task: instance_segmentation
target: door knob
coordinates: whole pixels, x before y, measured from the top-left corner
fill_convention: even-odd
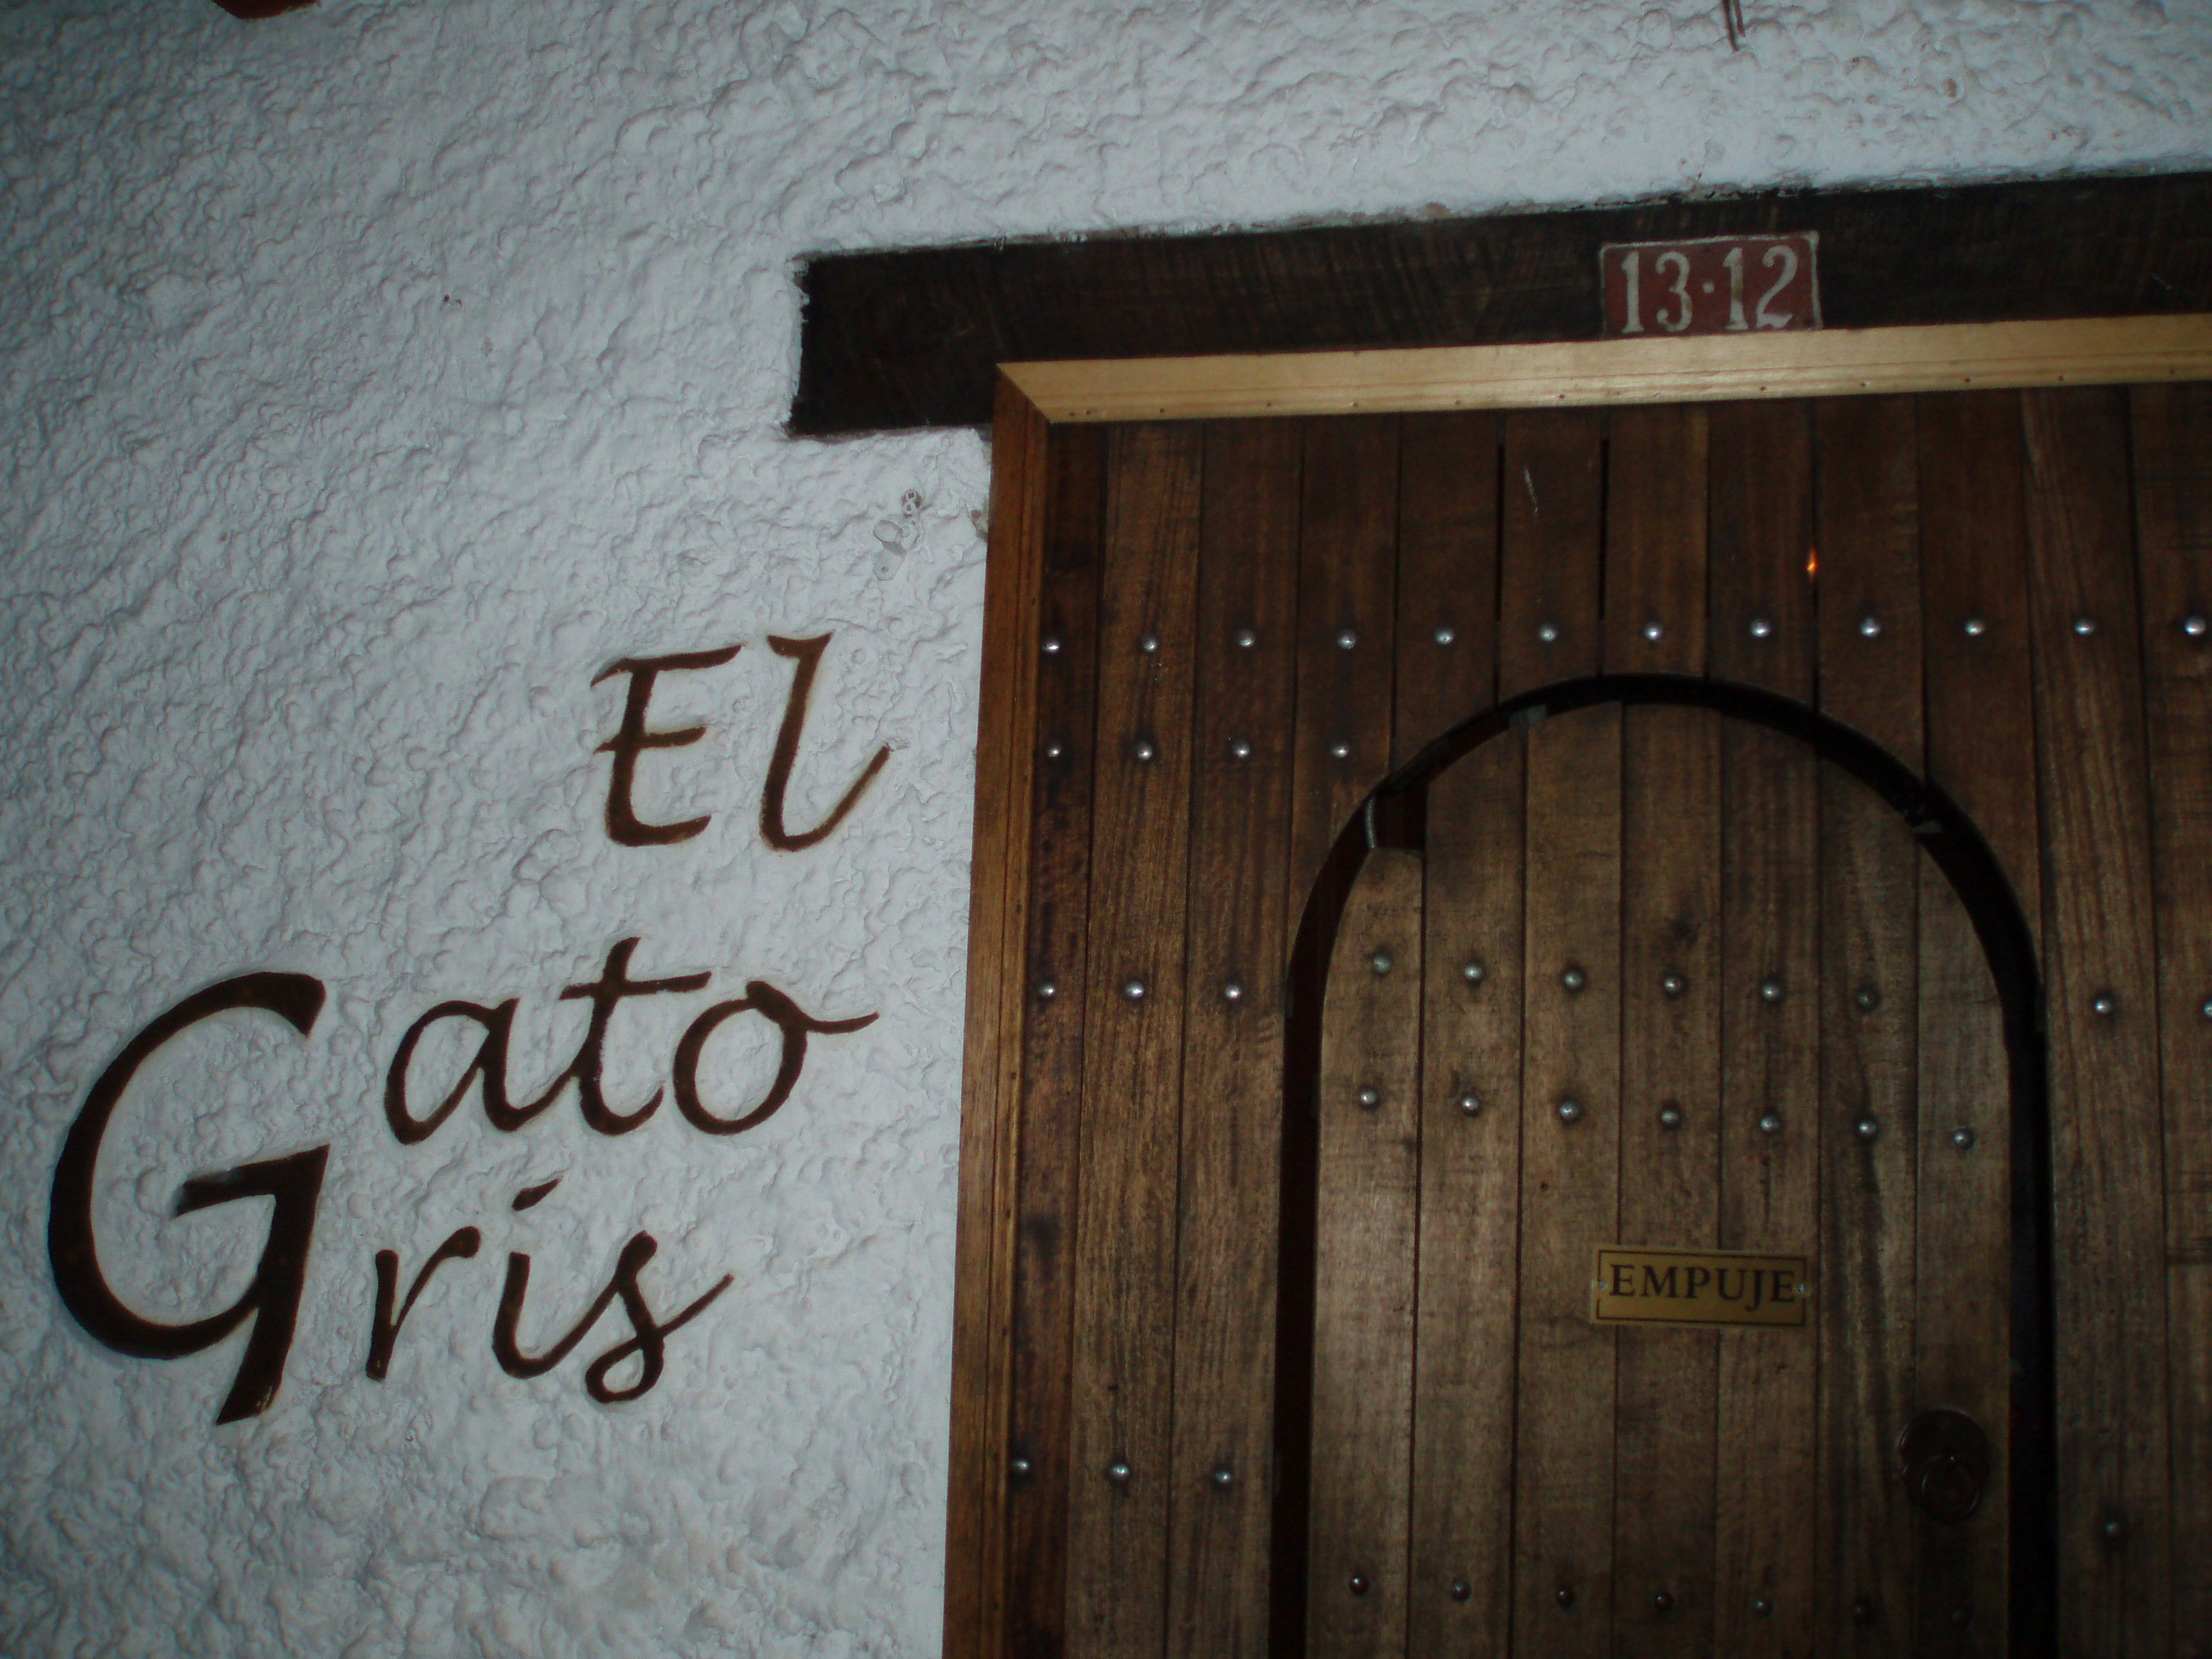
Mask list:
[[[1966,1521],[1977,1511],[1992,1470],[1993,1456],[1988,1437],[1974,1419],[1955,1409],[1939,1407],[1920,1413],[1905,1431],[1899,1447],[1905,1490],[1911,1502],[1923,1513],[1939,1522],[1954,1524]]]

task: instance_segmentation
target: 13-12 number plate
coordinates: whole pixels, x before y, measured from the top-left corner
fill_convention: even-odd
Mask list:
[[[1816,263],[1818,233],[1711,238],[1680,242],[1651,242],[1605,245],[1600,251],[1604,333],[1607,337],[1722,333],[1813,329],[1821,326]]]

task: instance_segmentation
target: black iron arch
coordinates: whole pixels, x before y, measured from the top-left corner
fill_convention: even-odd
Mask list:
[[[2057,1624],[2056,1447],[2051,1133],[2041,980],[2032,933],[2020,902],[1983,834],[1947,792],[1865,735],[1800,702],[1754,687],[1673,674],[1601,674],[1548,685],[1492,706],[1445,732],[1376,786],[1341,830],[1309,893],[1295,938],[1287,983],[1279,1267],[1275,1433],[1277,1471],[1272,1532],[1270,1654],[1296,1659],[1305,1651],[1306,1557],[1310,1492],[1321,1003],[1344,905],[1368,851],[1378,848],[1425,851],[1427,787],[1452,763],[1503,732],[1603,703],[1696,707],[1790,736],[1865,784],[1899,817],[1960,897],[1980,941],[1999,995],[2008,1066],[2011,1174],[2011,1415],[2008,1472],[2009,1649],[2022,1659],[2053,1659]]]

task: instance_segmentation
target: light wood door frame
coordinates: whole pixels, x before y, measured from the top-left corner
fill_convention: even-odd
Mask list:
[[[2212,380],[2212,314],[1692,338],[1688,339],[1005,366],[997,389],[976,771],[956,1273],[945,1637],[947,1656],[998,1656],[1004,1628],[1016,1206],[1040,625],[1049,438],[1054,423],[1793,397]]]
[[[2212,379],[2212,314],[2183,314],[2098,319],[1409,349],[1006,363],[1000,372],[1048,422],[1092,422],[1602,405],[2142,383]]]

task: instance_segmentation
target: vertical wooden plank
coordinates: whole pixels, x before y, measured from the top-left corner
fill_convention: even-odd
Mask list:
[[[1838,768],[1820,769],[1820,1213],[1817,1316],[1820,1376],[1816,1652],[1869,1656],[1903,1652],[1911,1639],[1913,1516],[1897,1480],[1896,1449],[1915,1412],[1919,854],[1897,816],[1865,787]],[[1979,1218],[1984,1231],[2003,1237],[2008,1217],[2002,1206]],[[1986,1289],[2002,1296],[2002,1278]]]
[[[1609,673],[1644,672],[1701,677],[1706,671],[1708,481],[1710,435],[1708,412],[1702,405],[1620,408],[1611,413],[1607,463],[1603,665]]]
[[[2123,393],[2097,390],[2024,394],[2040,790],[2045,846],[2045,932],[2057,1211],[2062,1650],[2071,1656],[2164,1652],[2169,1634],[2166,1346],[2161,1135],[2142,686]]]
[[[1710,407],[1709,564],[1710,659],[1713,677],[1811,703],[1815,683],[1815,642],[1808,405],[1793,399],[1762,403],[1717,404]]]
[[[1978,1509],[1963,1522],[1943,1522],[1912,1511],[1914,1632],[1917,1650],[1968,1659],[1995,1659],[2008,1648],[2010,1399],[2010,1133],[2008,1060],[1996,986],[1967,912],[1933,860],[1920,860],[1918,1091],[1921,1103],[1916,1407],[1963,1410],[1988,1434],[1996,1460]]]
[[[1896,1449],[1916,1410],[1919,853],[1894,811],[1847,773],[1820,768],[1820,1297],[1818,1304],[1820,1385],[1816,1652],[1869,1656],[1904,1651],[1912,1639],[1912,1515],[1895,1477]],[[1864,733],[1916,772],[1923,750],[1915,407],[1911,398],[1829,398],[1816,407],[1819,683],[1821,712]],[[2002,1206],[1960,1222],[2003,1237],[2008,1219]]]
[[[2173,1627],[2184,1659],[2212,1659],[2212,387],[2197,385],[2136,388],[2132,419],[2154,845],[2172,1388]]]
[[[1417,1206],[1419,1179],[1419,1096],[1422,959],[1422,862],[1417,854],[1383,848],[1369,854],[1347,900],[1330,968],[1322,1040],[1309,1650],[1312,1659],[1395,1659],[1405,1651]]]
[[[1392,750],[1395,568],[1399,427],[1395,417],[1340,417],[1304,422],[1297,635],[1297,737],[1292,855],[1286,899],[1293,927],[1329,847],[1361,800],[1389,771]]]
[[[2013,1267],[2008,1242],[1978,1218],[2010,1212],[2013,1180],[2010,1074],[1996,984],[1969,917],[1933,863],[1923,863],[1920,984],[1921,1169],[1917,1380],[1922,1402],[1965,1411],[1989,1432],[1998,1459],[1979,1509],[1968,1522],[1952,1526],[1916,1516],[1916,1628],[1922,1649],[1983,1659],[2009,1651],[2010,1303],[1988,1287],[2008,1285]],[[2031,928],[2039,932],[2041,887],[2021,427],[2017,392],[1923,396],[1917,410],[1928,773],[1975,821],[2005,872]]]
[[[1587,1322],[1589,1249],[1617,1224],[1618,1167],[1620,721],[1616,708],[1530,726],[1526,735],[1520,1272],[1514,1464],[1514,1646],[1545,1653],[1601,1652],[1610,1635],[1613,1338]],[[1503,434],[1499,647],[1500,697],[1595,672],[1599,665],[1602,417],[1585,411],[1508,414]],[[1571,963],[1583,975],[1583,989],[1569,993],[1561,977]],[[1570,1124],[1558,1112],[1571,1098],[1580,1115]]]
[[[1711,1249],[1719,1224],[1720,719],[1708,710],[1654,705],[1624,711],[1620,1243],[1657,1247]],[[1711,1644],[1717,1334],[1706,1331],[1624,1328],[1618,1332],[1615,1652],[1625,1656],[1709,1651]],[[1705,410],[1686,407],[1614,410],[1607,458],[1605,663],[1609,671],[1702,676],[1706,666],[1708,424]]]
[[[1816,1257],[1819,1169],[1819,918],[1816,762],[1795,739],[1732,721],[1723,733],[1722,1246]],[[1818,1338],[1809,1330],[1729,1331],[1720,1345],[1717,1431],[1716,1651],[1733,1656],[1801,1655],[1811,1648],[1813,1625]],[[1802,404],[1717,404],[1711,412],[1710,650],[1714,676],[1810,702],[1814,684],[1809,427]]]
[[[1505,1654],[1510,1643],[1520,1167],[1524,738],[1508,732],[1468,755],[1431,784],[1426,816],[1424,1034],[1420,1116],[1422,1145],[1409,1651],[1417,1654]]]
[[[1922,769],[1924,745],[1922,684],[1922,584],[1919,568],[1917,416],[1913,398],[1855,397],[1824,399],[1814,407],[1819,495],[1815,525],[1819,702],[1822,713],[1867,735],[1915,772]]]
[[[1498,652],[1499,696],[1507,700],[1539,686],[1596,672],[1600,662],[1599,577],[1601,550],[1603,418],[1593,411],[1512,413],[1504,417],[1501,483],[1501,552]]]
[[[1114,428],[1108,439],[1106,555],[1102,581],[1082,1130],[1084,1158],[1076,1243],[1073,1401],[1068,1535],[1068,1652],[1081,1656],[1158,1656],[1164,1641],[1176,1199],[1193,676],[1202,430],[1194,427],[1136,426]]]
[[[1267,1638],[1278,1206],[1282,1101],[1285,926],[1281,894],[1288,860],[1292,691],[1300,435],[1291,422],[1252,422],[1215,426],[1206,435],[1194,724],[1192,816],[1170,1528],[1169,1652],[1197,1659],[1261,1654]]]
[[[1047,426],[1032,404],[1000,377],[994,434],[989,573],[986,593],[965,1024],[950,1438],[945,1650],[993,1656],[1004,1651],[1006,1507],[1020,1065],[1038,595],[1043,552]]]
[[[1930,394],[1917,400],[1925,654],[1923,669],[1927,770],[1978,826],[2003,868],[2033,930],[2041,932],[2041,845],[2035,787],[2035,729],[2025,496],[2025,463],[2019,392]]]
[[[1316,890],[1330,849],[1365,795],[1388,771],[1391,750],[1399,424],[1395,417],[1303,420],[1291,848],[1283,899],[1286,939],[1294,939],[1312,904],[1331,912],[1343,894]],[[1282,1234],[1278,1272],[1285,1290],[1276,1388],[1280,1489],[1271,1540],[1277,1566],[1271,1600],[1271,1640],[1294,1645],[1310,1624],[1311,1516],[1313,1362],[1314,1214],[1304,1197],[1316,1191],[1318,1149],[1316,1122],[1303,1112],[1284,1126]],[[1318,1020],[1310,1013],[1286,1037],[1286,1065],[1304,1080],[1318,1077]],[[1312,981],[1291,988],[1297,1006],[1317,1010],[1322,986]],[[1304,970],[1318,976],[1326,965],[1313,962]]]
[[[1028,1006],[1023,1046],[1018,1241],[1015,1261],[1006,1601],[1007,1650],[1020,1659],[1057,1659],[1064,1646],[1070,1347],[1071,1261],[1079,1169],[1097,614],[1104,453],[1103,429],[1066,428],[1051,444],[1040,613],[1028,927]]]
[[[1402,765],[1427,744],[1490,705],[1495,696],[1499,420],[1489,411],[1408,416],[1401,422],[1398,546],[1395,714],[1393,733],[1393,765]]]
[[[1621,1243],[1656,1247],[1712,1249],[1719,1236],[1722,720],[1711,711],[1663,706],[1627,709],[1624,786]],[[1709,1651],[1712,1643],[1717,1334],[1706,1331],[1627,1328],[1619,1332],[1616,1651],[1625,1656]]]
[[[1619,1221],[1621,709],[1607,704],[1542,721],[1528,731],[1520,1353],[1516,1469],[1516,1648],[1549,1655],[1606,1654],[1611,1637],[1614,1486],[1615,1337],[1589,1320],[1593,1249],[1612,1239]]]
[[[1517,1223],[1520,896],[1522,743],[1505,738],[1458,763],[1429,789],[1425,865],[1424,1029],[1419,1119],[1422,1145],[1407,1640],[1413,1652],[1505,1645],[1510,1629],[1511,1462]],[[1397,703],[1393,749],[1401,765],[1431,740],[1496,700],[1499,419],[1482,413],[1409,416],[1401,424]]]

